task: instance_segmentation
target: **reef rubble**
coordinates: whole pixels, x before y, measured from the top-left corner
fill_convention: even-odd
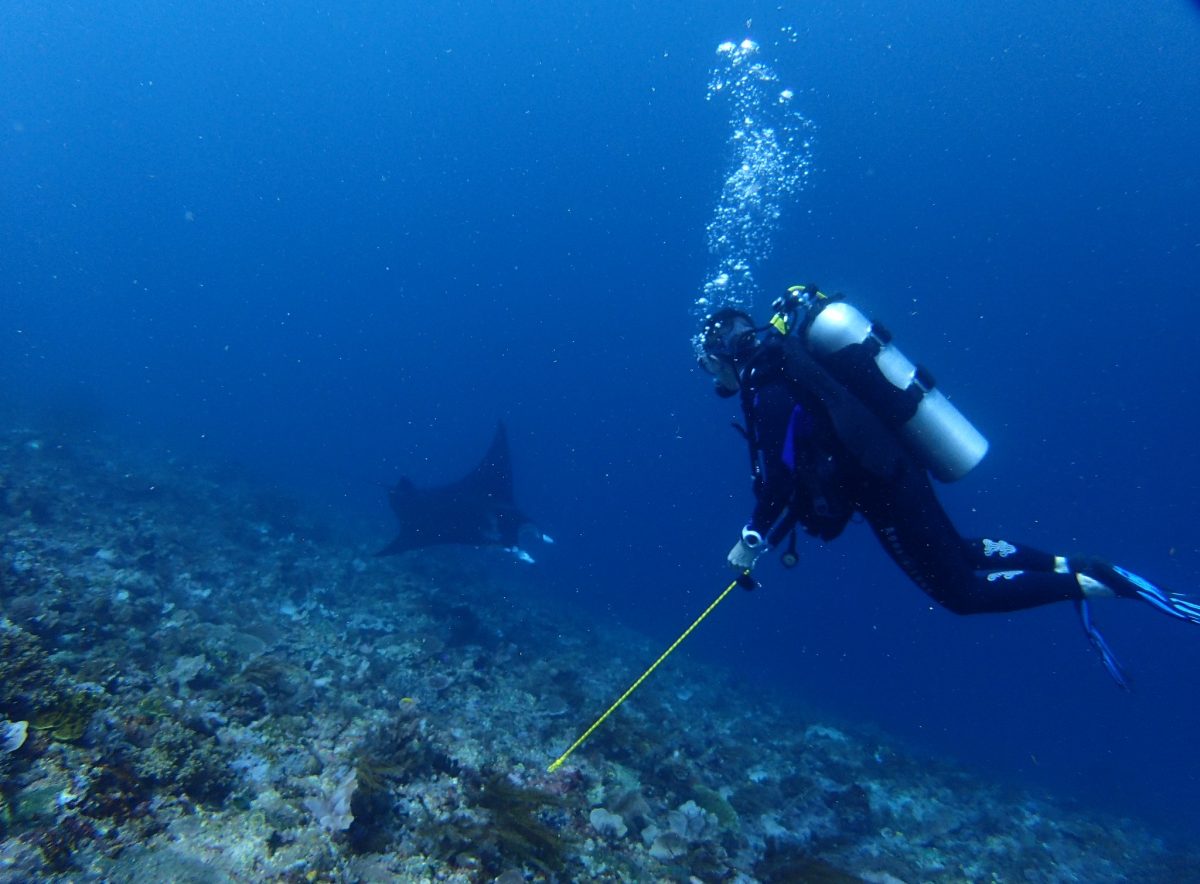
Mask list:
[[[727,673],[698,663],[651,681],[555,773],[546,767],[661,649],[620,627],[578,621],[522,586],[527,570],[489,566],[486,554],[455,550],[380,560],[285,499],[227,475],[170,460],[134,459],[115,445],[47,442],[31,429],[9,429],[0,439],[0,881],[352,882],[631,881],[1109,882],[1179,880],[1174,870],[1196,867],[1135,820],[1114,820],[904,754],[881,737],[799,714],[766,694],[736,689]]]

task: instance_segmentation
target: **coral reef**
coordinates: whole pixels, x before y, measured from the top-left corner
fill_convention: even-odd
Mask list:
[[[9,430],[0,441],[0,881],[311,881],[516,882],[529,881],[942,881],[1101,882],[1179,880],[1198,858],[1171,851],[1143,825],[1086,813],[915,759],[864,735],[783,707],[779,698],[732,684],[728,674],[695,664],[662,672],[558,771],[545,767],[659,648],[619,628],[578,621],[525,586],[529,575],[481,552],[452,549],[384,560],[320,524],[300,505],[231,476],[167,461],[138,461],[117,446],[46,444],[31,430]]]

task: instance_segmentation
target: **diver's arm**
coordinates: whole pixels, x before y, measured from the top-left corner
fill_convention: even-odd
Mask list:
[[[788,427],[795,404],[790,392],[784,384],[770,384],[758,391],[755,408],[757,437],[761,451],[761,480],[755,488],[756,504],[747,527],[766,538],[771,528],[787,508],[795,486],[792,470],[784,463],[783,453]]]
[[[768,384],[753,393],[754,409],[748,409],[748,418],[754,422],[753,431],[758,441],[759,473],[756,477],[754,489],[756,501],[750,520],[742,530],[740,537],[726,558],[732,567],[748,573],[765,550],[771,527],[785,511],[791,498],[794,483],[792,473],[783,460],[783,449],[794,403],[787,389],[781,384]]]

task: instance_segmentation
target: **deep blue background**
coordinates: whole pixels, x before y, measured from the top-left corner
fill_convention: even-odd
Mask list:
[[[134,448],[243,465],[264,480],[311,497],[335,520],[365,521],[369,545],[386,540],[390,528],[381,488],[404,471],[421,482],[449,479],[481,455],[498,416],[509,420],[520,501],[559,539],[538,571],[547,590],[669,641],[726,582],[723,558],[749,508],[744,447],[725,425],[735,414],[692,369],[689,308],[709,265],[703,237],[728,160],[726,108],[703,97],[718,42],[752,34],[818,128],[814,183],[786,216],[761,280],[770,296],[790,282],[817,280],[885,319],[907,354],[929,365],[994,444],[986,463],[943,496],[964,531],[1107,556],[1178,588],[1199,588],[1196,329],[1200,324],[1200,17],[1194,4],[1081,2],[1050,13],[1036,3],[666,3],[594,2],[255,4],[10,3],[0,39],[0,392],[8,406],[95,411]],[[958,618],[932,607],[858,528],[830,547],[808,546],[796,573],[765,565],[763,591],[728,602],[687,648],[833,714],[879,724],[905,742],[1085,799],[1199,832],[1200,632],[1127,602],[1099,605],[1097,618],[1136,679],[1137,693],[1121,696],[1097,665],[1068,606],[1003,617]]]

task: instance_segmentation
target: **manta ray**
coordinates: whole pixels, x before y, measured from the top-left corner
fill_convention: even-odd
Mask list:
[[[498,421],[494,438],[482,461],[466,476],[452,483],[420,489],[404,477],[388,493],[389,502],[400,523],[399,535],[377,555],[394,555],[416,549],[445,544],[504,547],[524,561],[534,561],[520,546],[522,537],[531,536],[546,543],[552,543],[551,538],[541,533],[515,504],[510,456],[505,425]]]

